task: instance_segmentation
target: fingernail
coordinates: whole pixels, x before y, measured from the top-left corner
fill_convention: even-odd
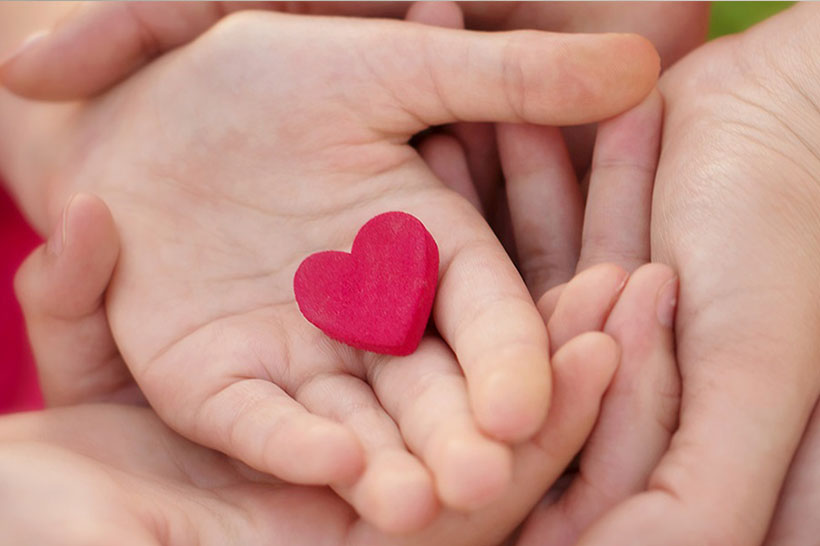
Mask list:
[[[31,34],[22,41],[19,46],[10,52],[8,55],[4,56],[0,62],[0,66],[4,66],[21,55],[26,51],[32,48],[33,45],[39,42],[49,34],[51,30],[41,30]]]
[[[659,289],[657,299],[657,316],[661,325],[667,328],[673,327],[676,312],[678,289],[678,277],[676,276],[669,280]]]
[[[48,240],[46,247],[47,253],[55,257],[61,254],[65,245],[67,230],[67,220],[68,210],[75,197],[73,195],[68,201],[63,209],[60,220]]]

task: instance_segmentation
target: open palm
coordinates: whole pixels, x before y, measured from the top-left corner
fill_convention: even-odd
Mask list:
[[[440,183],[406,142],[410,136],[430,125],[460,120],[515,121],[556,124],[585,122],[609,116],[637,102],[651,87],[657,68],[657,57],[645,41],[625,36],[567,37],[535,33],[484,35],[379,21],[354,21],[249,13],[231,16],[189,46],[167,56],[98,100],[63,107],[60,129],[73,135],[71,149],[58,149],[51,176],[60,182],[55,200],[77,189],[91,189],[109,203],[122,238],[122,250],[107,302],[110,325],[126,363],[159,416],[189,438],[232,455],[255,468],[298,483],[330,484],[361,513],[387,530],[409,530],[431,520],[439,498],[455,508],[475,508],[500,495],[513,477],[513,452],[497,440],[516,441],[531,437],[543,423],[551,390],[546,330],[522,280],[478,212]],[[298,315],[291,289],[294,269],[307,254],[324,248],[347,249],[360,225],[377,213],[399,209],[419,216],[437,240],[441,255],[439,290],[433,313],[439,335],[425,338],[416,354],[405,358],[376,357],[330,341]],[[629,67],[611,61],[626,55],[635,60]]]

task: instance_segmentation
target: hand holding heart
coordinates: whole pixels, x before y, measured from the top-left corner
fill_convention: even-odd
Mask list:
[[[657,58],[647,42],[630,36],[562,36],[538,33],[478,34],[381,21],[351,21],[266,14],[230,16],[191,45],[167,55],[103,97],[83,103],[54,107],[54,133],[76,135],[42,146],[54,154],[33,177],[56,181],[51,208],[56,211],[69,193],[85,188],[99,194],[110,207],[122,239],[121,254],[107,298],[108,319],[121,354],[149,402],[167,423],[195,441],[223,451],[260,470],[297,483],[329,483],[366,518],[391,531],[416,529],[434,517],[439,504],[471,510],[504,493],[515,469],[509,442],[530,438],[541,429],[550,394],[549,349],[541,317],[512,263],[478,212],[436,178],[406,141],[425,126],[459,120],[516,121],[557,124],[585,122],[610,116],[638,102],[650,89],[657,72]],[[425,336],[414,355],[400,359],[379,357],[333,342],[302,318],[293,299],[292,280],[298,263],[314,251],[346,247],[366,220],[388,210],[404,210],[419,218],[434,236],[440,250],[439,286],[432,316],[440,336]],[[307,49],[299,38],[308,32],[317,37]],[[626,56],[634,60],[628,66],[612,60]]]
[[[357,234],[350,254],[332,251],[321,252],[308,257],[297,270],[294,281],[294,295],[303,315],[332,338],[364,350],[399,356],[409,355],[417,348],[428,321],[438,279],[439,256],[435,241],[420,222],[410,215],[400,212],[388,212],[371,219]]]
[[[51,502],[46,511],[70,512],[77,530],[89,523],[100,542],[117,541],[126,525],[132,537],[146,537],[140,546],[155,543],[158,528],[197,537],[202,544],[222,544],[241,535],[243,544],[269,544],[273,537],[290,544],[413,545],[494,545],[519,523],[586,440],[587,447],[580,460],[579,475],[562,495],[551,493],[525,525],[520,544],[572,544],[587,524],[628,493],[641,487],[669,433],[655,425],[675,418],[675,410],[661,384],[673,390],[677,376],[671,351],[671,305],[662,296],[673,279],[667,267],[654,264],[639,268],[629,278],[620,266],[601,264],[585,270],[566,286],[558,287],[538,302],[550,334],[556,396],[546,424],[533,440],[514,447],[514,481],[501,498],[466,517],[462,511],[446,510],[420,533],[389,537],[352,512],[346,502],[329,491],[276,482],[237,466],[225,468],[225,458],[177,439],[147,412],[129,412],[103,406],[31,416],[11,440],[37,439],[43,447],[10,450],[6,455],[17,467],[15,478],[7,488],[32,490],[18,506],[24,515],[29,504],[36,505],[42,479],[36,468],[62,458],[63,467],[72,469],[57,480],[50,477],[48,487],[72,492],[80,488],[106,494],[106,525],[99,525],[100,496],[84,494],[68,508]],[[77,195],[64,210],[67,239],[60,256],[51,255],[44,244],[25,262],[16,282],[35,348],[47,399],[60,403],[79,403],[92,399],[123,399],[123,378],[110,360],[111,341],[101,302],[119,250],[115,225],[103,202],[91,195]],[[617,150],[619,141],[642,142],[623,158],[636,164],[652,164],[656,158],[661,112],[657,93],[642,104],[604,125],[595,153],[602,157]],[[396,212],[378,216],[361,230],[356,242],[393,241],[399,228],[410,233],[405,242],[424,243],[426,233],[416,220]],[[595,221],[620,231],[646,259],[648,252],[648,225],[625,226],[604,210],[593,209]],[[12,526],[27,539],[51,532],[26,516]],[[612,172],[602,168],[591,188],[590,203],[602,203],[595,195],[617,181]],[[648,192],[639,191],[632,211],[642,215],[649,213]],[[540,204],[546,214],[557,214],[567,203],[546,200]],[[639,171],[630,180],[651,189],[652,175]],[[108,439],[102,451],[99,442],[124,426],[135,433]],[[21,467],[35,471],[34,487],[19,478]],[[161,457],[138,455],[158,442],[164,449]],[[63,536],[67,546],[85,546],[88,537]],[[177,465],[152,465],[152,461],[181,461],[187,474],[180,477]],[[145,513],[147,505],[155,516],[147,524],[131,515]],[[217,496],[196,484],[221,482]],[[264,526],[252,523],[270,505]],[[621,358],[614,380],[608,383],[620,348]],[[586,267],[604,258],[590,251]],[[605,256],[618,259],[618,246],[612,245]],[[350,262],[358,254],[330,252]],[[77,422],[88,426],[81,435],[76,432]],[[210,509],[230,516],[213,519]],[[603,389],[609,391],[597,415]],[[655,318],[662,309],[666,318],[662,324]],[[0,421],[0,439],[9,439]],[[78,336],[88,342],[78,351]],[[418,364],[409,356],[406,367]],[[309,525],[293,525],[294,518]],[[554,150],[541,150],[548,157]]]

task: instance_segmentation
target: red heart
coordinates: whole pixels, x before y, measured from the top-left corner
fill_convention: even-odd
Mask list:
[[[404,212],[389,212],[374,217],[360,229],[354,240],[351,252],[326,251],[312,254],[301,263],[294,277],[294,292],[300,310],[306,319],[332,338],[357,348],[380,353],[401,356],[410,354],[417,348],[425,329],[431,310],[437,284],[439,259],[437,245],[420,220]]]

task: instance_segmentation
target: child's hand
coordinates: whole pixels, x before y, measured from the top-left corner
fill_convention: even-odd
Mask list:
[[[331,483],[362,515],[395,532],[420,527],[435,514],[437,497],[457,508],[474,508],[503,493],[512,475],[510,448],[488,438],[515,442],[532,436],[542,424],[549,398],[548,348],[543,324],[518,274],[477,211],[444,187],[405,142],[426,125],[461,120],[525,121],[552,124],[584,122],[611,115],[638,101],[649,89],[657,72],[656,55],[643,40],[626,36],[561,36],[533,33],[483,35],[379,21],[338,20],[266,14],[247,14],[228,18],[190,46],[168,55],[106,96],[89,103],[64,107],[61,141],[52,143],[54,168],[41,176],[56,180],[54,205],[78,189],[89,188],[108,202],[122,237],[122,250],[107,301],[108,318],[122,355],[148,400],[168,423],[197,441],[236,456],[256,468],[299,483]],[[433,316],[443,340],[428,336],[414,355],[401,359],[376,357],[333,343],[299,316],[290,286],[297,263],[312,251],[349,246],[358,227],[375,214],[397,208],[417,215],[433,233],[441,251],[441,278]]]
[[[640,106],[603,125],[597,149],[598,158],[618,154],[624,165],[639,164],[647,168],[633,172],[608,170],[605,159],[590,188],[588,229],[608,227],[620,237],[585,245],[586,262],[581,267],[592,267],[541,299],[541,310],[549,324],[553,352],[559,349],[579,362],[576,366],[593,365],[585,374],[600,370],[615,347],[604,338],[587,333],[571,343],[567,341],[584,332],[605,331],[613,335],[622,347],[622,364],[604,402],[604,409],[581,461],[580,476],[560,499],[552,493],[527,524],[522,541],[571,543],[585,527],[618,500],[642,488],[651,469],[668,440],[669,432],[655,423],[673,425],[676,413],[676,369],[668,351],[671,346],[671,305],[664,308],[663,322],[659,322],[657,305],[668,305],[666,288],[674,289],[672,272],[659,265],[646,266],[635,272],[626,285],[627,273],[616,265],[594,265],[611,259],[632,270],[648,258],[648,224],[630,223],[606,210],[605,193],[617,190],[612,184],[629,183],[633,197],[630,210],[639,218],[648,218],[652,180],[651,171],[656,160],[661,108],[656,95]],[[66,372],[65,360],[60,367],[60,355],[70,354],[79,336],[54,332],[71,324],[41,320],[49,315],[69,316],[72,310],[60,303],[60,293],[72,288],[77,298],[86,293],[86,303],[74,307],[90,310],[107,283],[104,275],[84,274],[82,251],[92,249],[106,257],[116,256],[116,236],[105,233],[113,229],[100,201],[88,196],[75,196],[65,216],[67,237],[61,257],[53,259],[42,249],[32,256],[21,271],[18,285],[31,332],[43,331],[41,338],[66,339],[66,346],[53,345],[38,353],[42,373]],[[515,451],[516,485],[503,499],[471,517],[470,532],[465,532],[458,516],[448,510],[419,537],[447,537],[450,544],[456,536],[468,542],[488,531],[499,537],[519,520],[546,486],[554,481],[557,457],[527,447]],[[531,184],[523,187],[516,162],[508,163],[509,180],[520,193],[516,203],[528,203],[550,219],[568,207],[565,199],[540,200],[537,194],[545,187],[568,188],[571,180],[551,177],[549,171],[532,171]],[[592,424],[567,424],[582,407],[566,401],[570,414],[564,414],[560,404],[553,407],[552,423],[538,437],[552,436],[548,446],[560,435],[552,428],[563,425],[564,435],[575,437]],[[422,145],[425,155],[449,161],[433,161],[433,170],[454,186],[469,179],[456,180],[459,170],[446,167],[460,158],[448,156],[441,138]],[[123,368],[85,367],[69,364],[69,369],[83,371],[90,379],[80,384],[100,384],[95,375],[104,378]],[[557,395],[574,399],[577,386],[560,377],[570,369],[563,366],[556,370]],[[557,152],[554,144],[534,150],[534,162]],[[523,147],[536,134],[532,128],[517,135]],[[75,326],[85,332],[84,340],[91,341],[88,323],[78,322]],[[494,514],[488,527],[476,524],[488,514]],[[541,233],[545,245],[553,243],[544,229]],[[98,335],[106,336],[104,324],[94,328]],[[557,364],[568,359],[556,356]],[[624,141],[634,144],[624,150]],[[97,227],[87,225],[96,218]],[[543,277],[530,274],[531,281]],[[537,233],[530,233],[535,244]],[[31,323],[40,318],[40,326]]]
[[[569,341],[553,356],[553,375],[557,391],[548,422],[533,440],[513,449],[514,483],[501,498],[468,517],[456,510],[445,510],[420,533],[390,537],[353,513],[344,500],[326,490],[281,483],[179,438],[147,411],[125,410],[117,406],[80,407],[0,420],[0,457],[14,476],[3,476],[4,492],[16,499],[14,511],[4,513],[12,521],[0,525],[21,543],[53,543],[52,531],[68,546],[86,546],[90,537],[107,544],[124,534],[145,539],[135,544],[222,544],[239,540],[244,544],[268,544],[273,539],[290,544],[413,545],[446,544],[454,546],[494,545],[515,527],[576,454],[596,420],[598,406],[618,359],[617,347],[606,335],[591,333]],[[66,235],[60,255],[48,253],[54,239],[33,253],[18,275],[18,290],[35,346],[46,398],[78,403],[84,398],[110,399],[123,389],[112,377],[122,377],[123,365],[97,349],[112,343],[104,321],[104,312],[99,296],[104,285],[106,265],[116,253],[116,234],[104,204],[92,195],[77,195],[66,208]],[[42,517],[53,518],[65,518],[67,527],[42,526]],[[68,507],[53,499],[72,499]]]

